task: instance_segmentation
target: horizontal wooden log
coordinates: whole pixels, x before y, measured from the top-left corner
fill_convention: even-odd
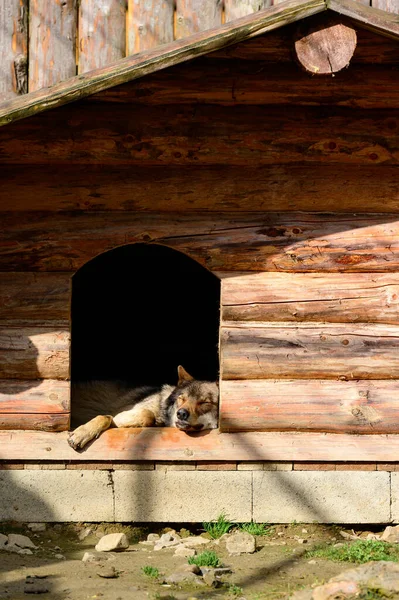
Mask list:
[[[70,383],[66,381],[48,380],[3,380],[0,380],[0,414],[15,414],[70,413]]]
[[[399,222],[396,214],[345,215],[341,214],[255,213],[250,215],[228,214],[182,214],[94,213],[79,213],[72,216],[67,213],[15,213],[2,213],[3,238],[0,244],[0,271],[75,271],[96,255],[121,245],[138,242],[163,244],[187,254],[214,271],[229,271],[348,272],[396,272],[399,267]]]
[[[295,105],[318,106],[345,106],[353,108],[397,108],[399,103],[399,90],[391,66],[355,64],[337,74],[334,78],[315,78],[302,71],[293,63],[284,65],[259,61],[222,61],[203,58],[192,62],[188,65],[179,65],[117,88],[108,89],[92,96],[92,101],[124,103],[165,104],[203,103],[229,105]]]
[[[317,273],[307,274],[301,273],[219,273],[222,280],[222,320],[227,321],[311,321],[344,323],[367,322],[399,324],[399,281],[396,273],[387,274],[369,273]]]
[[[5,379],[31,380],[42,379],[69,379],[69,331],[50,326],[43,327],[8,327],[4,325],[0,327],[0,378]]]
[[[324,164],[339,163],[353,169],[354,165],[399,164],[399,109],[354,111],[346,108],[336,108],[327,114],[319,107],[299,107],[293,112],[280,107],[255,106],[250,110],[245,106],[206,106],[196,105],[136,106],[134,112],[136,117],[131,119],[132,107],[123,103],[116,112],[112,104],[87,103],[80,106],[67,106],[0,129],[0,162],[18,164],[60,164],[155,165],[241,165],[245,166],[308,163]]]
[[[227,380],[232,379],[331,379],[399,379],[399,327],[394,325],[313,323],[307,324],[275,323],[276,324],[251,323],[221,328],[220,349],[222,378]]]
[[[69,427],[69,414],[40,414],[36,413],[32,414],[14,414],[10,413],[4,414],[0,414],[0,430],[30,430],[50,432],[56,432],[67,431]],[[27,449],[26,459],[30,460],[29,450]]]
[[[301,381],[295,380],[285,381],[252,380],[248,381],[221,381],[221,410],[219,428],[223,432],[246,431],[305,431],[337,433],[379,434],[397,433],[399,420],[399,407],[395,401],[399,390],[399,381],[360,381],[356,382],[307,380]]]
[[[48,321],[59,324],[64,323],[70,318],[71,273],[2,273],[0,275],[0,319],[12,321],[14,325],[26,323],[42,323]]]
[[[348,165],[328,165],[324,164],[299,166],[292,164],[257,168],[176,166],[160,167],[131,166],[127,167],[79,166],[25,167],[22,179],[20,166],[6,166],[1,169],[2,202],[1,207],[3,211],[58,211],[67,210],[92,211],[101,210],[173,212],[219,211],[262,212],[291,210],[353,213],[396,212],[399,193],[399,180],[396,166],[374,165],[359,166],[355,169]]]
[[[322,461],[397,462],[399,451],[399,435],[362,435],[344,434],[259,432],[221,433],[217,430],[190,435],[172,428],[158,428],[136,429],[123,428],[106,431],[92,444],[81,453],[77,453],[67,444],[67,433],[52,433],[12,431],[0,431],[0,455],[2,460],[79,461],[138,461],[143,460],[182,461]]]

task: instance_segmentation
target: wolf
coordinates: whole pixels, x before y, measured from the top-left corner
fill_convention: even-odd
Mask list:
[[[218,382],[200,381],[196,380],[180,365],[177,370],[178,374],[177,386],[166,384],[158,388],[147,386],[128,389],[121,383],[109,381],[97,381],[77,383],[72,387],[73,401],[78,408],[78,428],[69,434],[68,443],[75,450],[83,449],[91,440],[98,438],[101,433],[112,426],[121,427],[145,427],[160,426],[175,427],[186,432],[190,432],[218,428]]]

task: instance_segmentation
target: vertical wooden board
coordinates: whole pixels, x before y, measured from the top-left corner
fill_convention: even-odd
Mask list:
[[[19,94],[23,94],[27,92],[27,42],[28,38],[27,19],[27,0],[0,0],[0,102],[5,101]]]
[[[222,22],[222,14],[223,4],[221,0],[176,0],[176,7],[175,39],[183,38],[200,31],[204,31],[219,26]]]
[[[225,0],[225,22],[231,21],[253,13],[271,6],[273,4],[272,0]]]
[[[105,66],[122,58],[126,55],[126,20],[127,0],[85,0],[81,0],[79,7],[78,56],[78,72],[82,73]]]
[[[398,0],[371,0],[371,4],[373,8],[375,8],[389,12],[399,14],[399,4]]]
[[[149,49],[154,48],[174,40],[174,0],[128,0],[127,31],[127,56]]]

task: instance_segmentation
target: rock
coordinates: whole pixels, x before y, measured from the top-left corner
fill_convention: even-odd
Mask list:
[[[20,555],[31,555],[34,553],[28,548],[24,548],[22,549],[18,549],[16,553]]]
[[[112,566],[105,566],[99,571],[97,573],[98,576],[104,578],[108,579],[117,578],[119,575],[118,571]]]
[[[92,552],[85,552],[82,559],[83,562],[94,563],[100,563],[105,561],[114,560],[115,560],[115,556],[111,553],[101,552],[96,552],[90,551]]]
[[[149,533],[147,537],[147,542],[153,542],[153,543],[157,542],[160,538],[159,534],[153,533]]]
[[[178,571],[174,573],[167,578],[166,578],[165,582],[171,584],[175,584],[188,583],[198,585],[204,585],[203,580],[195,574],[191,572]]]
[[[17,534],[9,534],[8,539],[8,544],[17,546],[20,548],[30,548],[37,549],[37,548],[30,539],[29,537],[23,535]]]
[[[27,526],[33,533],[37,533],[46,531],[46,523],[28,523]]]
[[[58,553],[54,555],[54,558],[61,560],[65,560],[65,556],[61,554]]]
[[[123,533],[113,533],[104,536],[100,539],[95,548],[98,552],[123,551],[129,547],[129,542],[127,536]]]
[[[209,570],[209,571],[203,574],[203,580],[208,587],[214,587],[216,586],[218,582],[217,583],[216,577],[213,570]]]
[[[154,551],[158,551],[162,549],[179,545],[181,543],[181,539],[179,535],[175,533],[164,533],[155,544],[154,547]]]
[[[255,552],[256,548],[256,542],[255,537],[247,532],[235,532],[229,536],[226,540],[226,548],[230,555],[238,555],[244,553],[251,553]]]
[[[180,572],[190,572],[200,576],[201,573],[201,568],[194,564],[184,564],[177,570]]]
[[[92,528],[85,528],[78,533],[78,538],[81,542],[82,541],[88,537],[93,531]]]
[[[196,555],[196,549],[192,548],[186,546],[188,545],[180,544],[176,547],[174,555],[177,556],[188,557],[186,558]]]
[[[181,542],[185,545],[190,548],[194,548],[203,545],[208,544],[212,541],[209,539],[207,539],[201,536],[193,536],[191,537],[182,539]]]
[[[5,547],[8,542],[8,536],[0,533],[0,550],[1,550],[5,549]]]
[[[384,541],[392,543],[399,543],[399,526],[387,526],[384,531],[380,537],[381,540]]]

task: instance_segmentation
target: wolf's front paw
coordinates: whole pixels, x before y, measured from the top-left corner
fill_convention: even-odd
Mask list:
[[[83,448],[92,438],[88,432],[84,425],[79,427],[73,432],[69,434],[68,440],[68,444],[75,450],[79,450]]]

